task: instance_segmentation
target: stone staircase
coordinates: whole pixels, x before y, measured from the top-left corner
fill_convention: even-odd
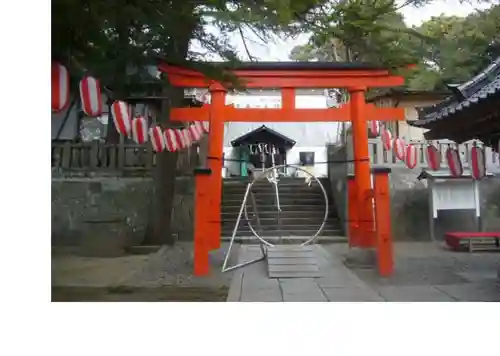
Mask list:
[[[260,234],[272,243],[280,240],[279,236],[283,236],[283,243],[298,243],[315,234],[323,221],[325,210],[324,196],[318,183],[314,182],[309,187],[305,182],[304,178],[281,177],[279,184],[279,194],[282,211],[278,220],[278,214],[275,202],[274,186],[266,180],[259,181],[252,186],[258,214],[254,217],[252,204],[249,197],[247,204],[248,215],[254,229],[260,231],[257,216],[261,227]],[[242,202],[248,181],[241,178],[230,178],[223,181],[223,192],[221,218],[222,240],[230,240]],[[324,228],[316,242],[346,242],[329,190],[330,186],[329,181],[325,178],[321,181],[327,191],[329,199],[329,215]],[[243,216],[236,235],[237,241],[255,243],[256,239],[249,228],[248,223]]]

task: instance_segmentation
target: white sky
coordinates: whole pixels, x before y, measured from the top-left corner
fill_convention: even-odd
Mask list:
[[[435,1],[431,4],[418,9],[407,7],[402,10],[405,21],[409,26],[418,25],[434,16],[438,16],[441,14],[461,16],[465,16],[477,9],[484,9],[490,6],[486,4],[479,4],[461,3],[457,0],[441,0]],[[259,40],[249,34],[248,37],[254,38],[254,42],[246,41],[251,54],[262,61],[288,61],[288,56],[292,48],[297,45],[306,43],[308,39],[309,35],[303,35],[296,39],[285,41],[277,39],[275,43],[271,43],[261,44]],[[244,60],[248,59],[241,40],[240,36],[234,36],[234,45],[236,45]]]

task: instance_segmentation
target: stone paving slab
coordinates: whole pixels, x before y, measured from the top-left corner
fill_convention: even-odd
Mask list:
[[[374,290],[367,286],[357,285],[359,286],[333,287],[323,287],[322,289],[329,301],[334,302],[381,302],[386,300]]]
[[[366,284],[360,279],[351,273],[347,273],[343,271],[334,270],[326,276],[324,277],[317,278],[316,281],[321,288],[335,288],[353,286],[363,286]]]
[[[455,300],[458,301],[487,302],[500,302],[500,286],[492,284],[486,285],[482,283],[467,283],[469,284],[453,285],[436,285],[435,288],[445,293]]]
[[[283,301],[288,302],[301,302],[305,301],[312,302],[327,302],[328,300],[322,290],[316,282],[316,278],[289,278],[280,280],[280,284],[281,290],[283,294]]]
[[[428,286],[384,286],[377,288],[378,293],[387,301],[404,302],[447,302],[456,301],[453,297],[434,287],[435,286]]]

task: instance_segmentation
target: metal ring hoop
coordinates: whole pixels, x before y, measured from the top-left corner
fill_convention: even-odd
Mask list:
[[[266,176],[266,172],[267,173],[276,169],[289,167],[294,168],[303,172],[307,174],[313,178],[319,185],[322,191],[325,201],[325,212],[323,220],[317,232],[300,245],[301,246],[307,245],[314,241],[321,233],[326,223],[328,215],[329,209],[328,196],[326,191],[323,185],[317,177],[299,166],[288,164],[283,164],[285,165],[280,165],[269,168],[263,171],[259,177],[254,178],[250,184],[249,191],[251,191],[254,183]],[[247,222],[249,228],[256,238],[260,240],[264,244],[270,247],[276,246],[266,240],[257,233],[253,227],[248,216],[247,207],[245,203],[244,210],[244,215]]]

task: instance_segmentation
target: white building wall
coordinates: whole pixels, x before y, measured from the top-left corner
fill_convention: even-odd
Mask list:
[[[327,162],[327,150],[325,144],[324,146],[302,147],[293,147],[288,151],[286,156],[288,164],[294,164],[298,165],[300,152],[315,152],[315,167],[302,167],[311,173],[319,177],[327,177],[327,164],[322,162]],[[224,147],[224,154],[226,159],[230,159],[225,161],[224,166],[226,169],[226,175],[231,175],[240,176],[240,161],[230,161],[231,159],[235,160],[239,160],[237,149],[233,149],[233,147]],[[292,175],[294,170],[290,168],[287,173]]]
[[[225,126],[224,141],[224,148],[225,158],[238,160],[237,150],[233,150],[230,142],[241,136],[258,128],[263,125],[295,141],[296,145],[287,152],[287,164],[299,164],[299,152],[315,152],[315,166],[306,168],[317,176],[327,176],[327,168],[325,163],[327,154],[326,145],[335,142],[338,136],[339,123],[335,122],[294,123],[270,122],[265,123],[259,122],[230,122]],[[256,90],[244,95],[236,95],[228,98],[228,104],[232,104],[237,108],[281,108],[281,96],[280,91],[264,90],[260,91]],[[321,88],[316,90],[298,91],[296,98],[296,108],[327,108],[325,97]],[[228,174],[240,175],[240,162],[225,161],[225,165]]]

